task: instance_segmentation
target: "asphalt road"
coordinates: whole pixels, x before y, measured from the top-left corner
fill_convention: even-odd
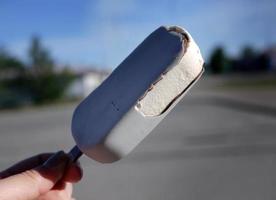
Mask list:
[[[163,200],[177,200],[181,199],[194,200],[234,200],[243,200],[247,199],[254,200],[276,200],[276,115],[266,110],[262,112],[262,106],[257,112],[253,105],[248,107],[233,101],[224,102],[223,98],[219,99],[199,92],[195,92],[188,95],[160,125],[128,156],[122,160],[113,164],[102,165],[84,157],[80,159],[84,169],[84,178],[75,188],[74,195],[76,199],[119,200]],[[60,149],[68,151],[74,144],[70,134],[70,120],[75,105],[62,105],[21,111],[7,112],[0,112],[0,169],[4,169],[15,162],[24,158],[41,152],[56,151]]]

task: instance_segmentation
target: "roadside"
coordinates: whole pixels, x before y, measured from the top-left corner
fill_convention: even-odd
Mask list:
[[[189,101],[194,102],[208,104],[215,104],[219,106],[229,107],[243,111],[250,112],[254,112],[262,114],[266,114],[276,116],[276,76],[272,74],[259,74],[251,75],[246,77],[240,74],[235,75],[219,76],[204,75],[200,81],[195,86],[185,99],[185,101]],[[51,107],[52,108],[56,108],[76,106],[81,99],[70,101],[58,101],[54,103],[49,104],[45,104],[38,106],[26,106],[21,108],[13,109],[7,109],[1,110],[0,115],[5,114],[12,112],[18,112],[25,111],[46,110]]]
[[[254,108],[255,106],[257,110],[271,111],[276,113],[276,76],[271,74],[265,75],[266,74],[252,75],[247,77],[237,74],[238,75],[218,76],[220,77],[212,76],[205,76],[199,83],[195,88],[193,92],[193,98],[199,101],[210,102],[215,102],[221,104],[227,105],[232,104],[232,106],[243,107]]]

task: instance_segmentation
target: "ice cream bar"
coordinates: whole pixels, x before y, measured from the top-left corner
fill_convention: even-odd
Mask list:
[[[78,105],[73,115],[72,122],[72,134],[78,149],[89,157],[97,161],[104,163],[114,162],[131,152],[162,120],[182,98],[189,88],[193,85],[203,72],[203,60],[198,47],[188,32],[176,26],[168,27],[162,26],[149,35],[110,75],[106,80]]]

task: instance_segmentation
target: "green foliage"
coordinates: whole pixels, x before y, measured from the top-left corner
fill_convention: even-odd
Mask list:
[[[250,46],[245,46],[237,57],[229,57],[225,52],[224,48],[220,47],[216,47],[212,52],[207,64],[207,68],[210,72],[214,74],[218,74],[228,72],[254,72],[267,71],[270,69],[271,59],[272,59],[266,51],[258,51],[252,47]]]
[[[24,104],[22,103],[24,102],[22,98],[22,96],[20,96],[20,94],[6,88],[0,88],[0,109],[11,108],[15,108],[19,107]]]
[[[11,82],[17,77],[24,73],[25,67],[23,63],[20,60],[13,56],[3,49],[1,49],[0,52],[0,109],[7,108],[11,108],[18,107],[22,105],[23,99],[21,96],[20,92],[16,92],[11,88],[9,83]]]
[[[21,72],[23,69],[24,71],[24,64],[18,59],[17,58],[10,55],[4,49],[0,49],[0,72],[5,72],[7,70],[13,70]]]
[[[31,44],[29,49],[29,53],[30,63],[32,68],[35,73],[47,73],[53,71],[54,65],[53,59],[51,57],[48,51],[45,47],[43,47],[38,36],[33,36],[31,40]]]
[[[39,104],[44,103],[55,101],[59,99],[63,96],[64,92],[74,77],[72,74],[65,70],[61,72],[55,72],[54,67],[55,67],[54,62],[48,51],[41,43],[39,37],[35,36],[31,39],[31,44],[29,50],[29,54],[30,62],[31,66],[28,73],[17,81],[22,82],[15,85],[20,85],[26,88],[32,99],[35,104]]]
[[[38,76],[29,75],[27,79],[26,82],[29,87],[30,92],[32,96],[32,98],[35,104],[38,104],[50,102],[60,99],[63,96],[64,92],[73,79],[74,77],[73,75],[64,72],[60,73],[49,73],[41,74]]]
[[[242,50],[240,54],[240,59],[245,60],[252,60],[256,58],[257,57],[257,53],[253,47],[249,46],[245,46]]]
[[[210,57],[209,63],[208,66],[212,73],[217,74],[219,74],[223,72],[227,69],[229,61],[227,57],[223,48],[221,47],[217,47],[212,53]]]
[[[58,100],[63,97],[65,91],[75,76],[68,70],[56,71],[54,62],[49,52],[41,43],[39,37],[35,36],[31,39],[29,51],[29,57],[30,63],[28,67],[24,65],[21,61],[4,51],[0,51],[0,108],[10,108],[32,103],[37,104],[49,103]]]
[[[269,68],[269,59],[268,55],[263,52],[261,53],[255,50],[253,47],[249,46],[245,46],[242,50],[240,54],[240,56],[237,63],[235,67],[240,71],[267,71]]]

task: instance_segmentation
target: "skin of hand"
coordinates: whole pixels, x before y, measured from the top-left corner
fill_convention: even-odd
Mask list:
[[[35,199],[42,200],[72,200],[72,183],[78,182],[82,177],[82,170],[79,163],[72,163],[69,156],[62,151],[52,154],[54,153],[46,153],[37,155],[22,161],[7,169],[1,172],[0,173],[0,200],[31,200]]]

